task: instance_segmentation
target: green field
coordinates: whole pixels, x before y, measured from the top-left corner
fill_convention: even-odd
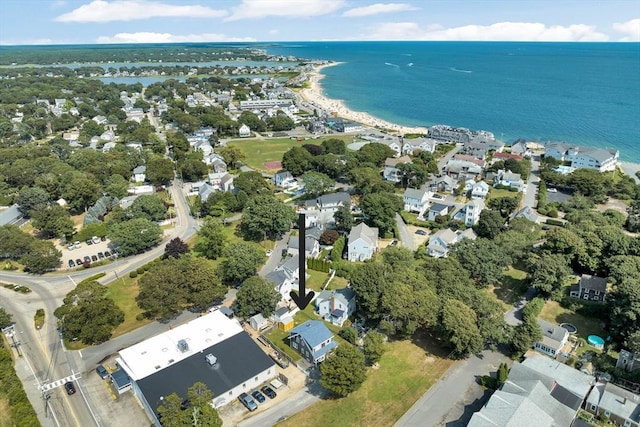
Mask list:
[[[563,307],[557,302],[549,300],[546,303],[539,317],[542,319],[555,324],[570,323],[578,328],[578,330],[576,335],[586,340],[589,335],[597,335],[603,338],[606,338],[608,334],[602,327],[602,321],[596,318],[589,318],[577,313]]]
[[[490,187],[490,189],[489,193],[487,197],[487,200],[498,198],[506,197],[510,197],[515,198],[519,197],[521,193],[517,192],[513,192],[505,189],[497,189],[493,187]]]
[[[361,388],[347,397],[340,399],[324,399],[277,425],[284,427],[359,426],[391,426],[439,379],[454,362],[432,352],[429,344],[421,343],[419,339],[386,343],[386,352],[382,357],[377,368],[368,368],[367,377]]]
[[[269,172],[277,172],[278,168],[274,169],[267,168],[263,163],[270,162],[281,161],[283,154],[291,148],[297,146],[301,146],[305,144],[311,144],[320,145],[324,139],[330,139],[327,137],[316,138],[298,142],[289,138],[250,139],[234,140],[227,143],[228,146],[234,146],[240,148],[246,155],[245,163],[250,167],[254,169]],[[352,141],[352,137],[332,136],[332,138],[345,140],[347,144]]]

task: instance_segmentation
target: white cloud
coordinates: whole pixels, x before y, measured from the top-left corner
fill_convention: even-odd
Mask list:
[[[232,14],[225,20],[230,21],[245,19],[257,19],[271,16],[276,17],[307,17],[323,15],[331,13],[344,6],[345,0],[304,0],[300,1],[296,0],[243,0],[240,5],[232,9]]]
[[[10,46],[15,45],[41,45],[62,44],[66,44],[65,42],[55,41],[51,39],[47,38],[40,38],[38,39],[34,39],[12,40],[0,40],[0,45],[6,45]]]
[[[402,3],[377,3],[372,5],[350,9],[344,12],[342,16],[349,17],[358,17],[375,15],[389,13],[417,10],[417,8],[408,4]]]
[[[614,23],[613,26],[614,31],[621,33],[625,35],[620,41],[640,41],[640,18],[636,18],[623,23]]]
[[[55,21],[62,22],[99,22],[126,21],[147,19],[157,17],[205,18],[212,18],[225,16],[227,13],[223,10],[216,10],[208,7],[196,5],[173,5],[153,2],[146,0],[118,0],[114,1],[94,0],[89,3],[81,6],[70,12],[61,15],[55,18]]]
[[[177,35],[169,33],[145,32],[137,32],[135,33],[118,33],[112,36],[102,36],[97,38],[96,43],[112,43],[116,44],[123,43],[172,43],[195,42],[252,42],[257,41],[253,38],[249,37],[244,38],[230,37],[223,34],[209,33],[197,34]]]
[[[540,23],[514,22],[501,22],[486,26],[478,25],[472,25],[450,28],[445,28],[434,25],[423,27],[413,22],[398,22],[394,23],[383,23],[375,27],[373,32],[362,37],[371,40],[422,40],[445,41],[574,41],[606,41],[610,39],[607,35],[597,31],[593,26],[578,24],[567,26],[550,26]]]
[[[52,2],[50,6],[52,8],[59,8],[65,6],[66,6],[67,2],[66,0],[56,0]]]

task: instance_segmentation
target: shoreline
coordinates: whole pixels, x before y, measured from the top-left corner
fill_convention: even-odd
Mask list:
[[[427,135],[428,131],[427,127],[412,127],[399,125],[376,117],[367,112],[355,111],[348,108],[343,100],[332,99],[325,96],[322,90],[321,80],[326,76],[320,72],[325,68],[344,64],[344,62],[334,62],[315,66],[309,75],[310,87],[301,90],[300,95],[305,101],[320,109],[324,110],[330,114],[334,115],[375,128],[386,129],[402,134],[415,133]]]

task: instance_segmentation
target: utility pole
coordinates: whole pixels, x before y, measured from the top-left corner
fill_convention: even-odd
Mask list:
[[[9,334],[9,336],[11,339],[12,340],[11,347],[15,348],[17,352],[19,357],[22,357],[22,355],[19,347],[21,343],[15,339],[15,332],[13,329]]]

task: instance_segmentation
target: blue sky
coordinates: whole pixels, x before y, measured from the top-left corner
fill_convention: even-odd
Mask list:
[[[640,0],[396,0],[382,2],[359,0],[0,0],[0,45],[43,44],[173,42],[357,40],[456,40],[537,41],[640,41]]]

